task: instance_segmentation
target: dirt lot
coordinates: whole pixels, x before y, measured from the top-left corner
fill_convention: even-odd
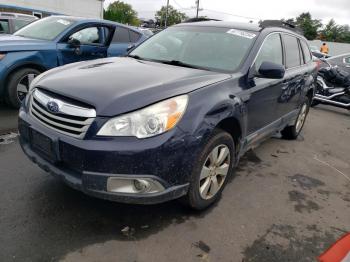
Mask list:
[[[249,152],[241,162],[235,178],[228,184],[219,203],[205,212],[199,213],[188,210],[176,201],[156,206],[135,206],[118,204],[91,198],[71,189],[33,165],[21,152],[16,138],[10,137],[0,140],[0,185],[1,189],[0,208],[0,261],[205,261],[311,261],[339,237],[350,230],[350,114],[346,111],[320,107],[312,109],[301,137],[296,141],[287,141],[276,138],[272,138],[253,151]],[[8,117],[8,112],[0,111],[0,127],[4,129],[13,129],[5,125],[15,125],[14,117]]]

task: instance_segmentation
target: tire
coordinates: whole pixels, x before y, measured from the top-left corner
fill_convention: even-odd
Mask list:
[[[193,169],[190,180],[190,185],[188,193],[182,200],[193,209],[198,210],[202,210],[210,206],[218,200],[226,184],[233,172],[235,161],[235,147],[233,138],[230,134],[220,129],[216,129],[208,140],[198,157]],[[212,159],[213,153],[217,151],[218,156],[216,164],[219,164],[213,171],[209,171],[212,164],[210,160]],[[226,176],[217,173],[225,173],[227,168]],[[224,156],[226,152],[230,152],[228,156]],[[206,175],[201,178],[202,173]],[[221,159],[223,164],[219,163]],[[207,195],[204,199],[203,195]],[[204,167],[206,171],[203,171]],[[218,184],[218,187],[214,186]],[[204,190],[200,190],[201,187]]]
[[[281,132],[282,138],[289,140],[296,140],[299,135],[305,123],[306,118],[309,111],[310,103],[310,101],[307,97],[304,102],[300,108],[297,118],[294,125],[285,127]]]
[[[28,91],[29,86],[30,83],[33,78],[40,74],[40,71],[37,70],[32,68],[23,68],[16,71],[9,76],[8,82],[6,90],[7,91],[5,99],[7,104],[12,107],[15,108],[19,108],[25,96]],[[18,89],[19,84],[21,84],[22,89]],[[25,89],[27,89],[26,93],[25,91],[24,93]],[[22,90],[23,92],[19,92]]]

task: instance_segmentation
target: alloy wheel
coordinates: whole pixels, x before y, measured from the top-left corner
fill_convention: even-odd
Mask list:
[[[25,75],[18,81],[17,88],[17,97],[19,101],[22,101],[25,97],[27,94],[29,90],[29,87],[34,78],[38,75],[34,73],[30,73],[30,74]]]
[[[305,121],[307,113],[307,105],[308,104],[304,103],[300,112],[298,116],[298,118],[296,124],[296,132],[299,133]]]
[[[222,186],[224,182],[229,171],[230,163],[231,159],[229,147],[225,145],[219,145],[214,148],[210,153],[205,162],[202,168],[200,176],[199,191],[202,198],[206,200],[210,199],[215,196]]]

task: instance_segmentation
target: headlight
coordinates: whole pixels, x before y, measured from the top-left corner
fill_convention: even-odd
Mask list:
[[[140,110],[114,118],[105,123],[98,133],[97,136],[134,136],[138,138],[145,138],[154,136],[165,132],[174,128],[181,118],[186,110],[188,99],[188,95],[184,95],[175,97],[152,105]]]

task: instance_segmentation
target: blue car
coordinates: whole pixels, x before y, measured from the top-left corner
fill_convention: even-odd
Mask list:
[[[147,37],[139,30],[110,21],[81,18],[62,16],[52,16],[47,18],[39,20],[21,29],[13,35],[4,35],[0,36],[0,98],[2,98],[12,107],[19,108],[21,102],[27,94],[30,83],[36,76],[45,71],[52,68],[75,62],[115,56],[121,56],[126,54],[128,49],[144,41]]]
[[[120,202],[142,204],[152,204],[180,198],[194,209],[204,209],[219,199],[220,195],[242,155],[265,139],[279,131],[284,139],[296,139],[303,128],[314,93],[317,73],[306,39],[296,31],[278,22],[264,22],[260,25],[225,22],[205,22],[180,24],[169,28],[148,39],[124,57],[102,59],[63,66],[43,73],[34,80],[19,114],[20,143],[27,156],[44,170],[60,178],[69,185],[90,195]]]

